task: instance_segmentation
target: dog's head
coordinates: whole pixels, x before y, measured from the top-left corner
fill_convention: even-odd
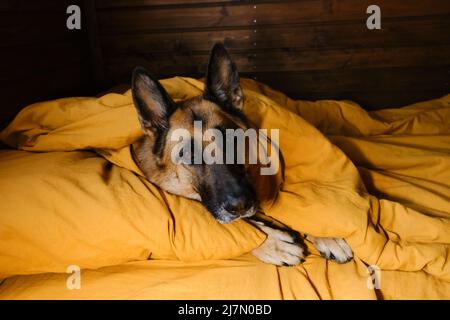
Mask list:
[[[173,139],[176,130],[191,133],[186,142],[192,151],[199,146],[206,147],[215,139],[208,143],[194,134],[200,122],[202,132],[213,129],[225,134],[226,129],[248,129],[247,122],[242,112],[244,98],[237,69],[223,45],[216,43],[211,52],[207,70],[204,95],[175,104],[157,80],[147,73],[145,69],[138,67],[133,71],[132,86],[133,99],[145,136],[133,146],[137,163],[149,180],[168,192],[192,199],[199,200],[214,216],[220,223],[228,223],[243,217],[248,217],[254,214],[258,207],[258,200],[250,179],[246,164],[230,163],[224,159],[223,164],[218,163],[206,164],[203,158],[200,162],[194,161],[194,152],[184,154],[184,149],[179,149],[179,142]],[[239,150],[226,150],[226,143],[220,146],[223,150],[223,158],[232,151],[235,156]],[[192,161],[173,161],[174,149],[177,156]]]

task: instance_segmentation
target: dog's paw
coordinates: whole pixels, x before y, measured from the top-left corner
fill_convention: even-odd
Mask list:
[[[257,248],[252,251],[252,254],[265,263],[273,264],[279,266],[294,266],[299,264],[304,261],[304,258],[307,254],[306,247],[299,236],[295,232],[276,229],[264,225],[258,224],[259,228],[267,234],[267,239]]]
[[[312,242],[316,248],[324,258],[335,261],[339,263],[344,263],[348,262],[353,259],[353,254],[352,250],[345,240],[340,238],[324,238],[308,236],[308,237]]]

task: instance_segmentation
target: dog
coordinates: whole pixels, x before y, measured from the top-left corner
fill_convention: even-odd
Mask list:
[[[298,233],[258,212],[259,200],[249,173],[249,164],[213,164],[199,163],[193,164],[175,163],[171,157],[175,142],[168,138],[174,130],[182,128],[192,133],[194,121],[201,121],[203,128],[234,129],[238,128],[249,129],[248,121],[242,112],[244,104],[244,97],[237,68],[224,46],[220,43],[216,43],[211,50],[206,74],[204,94],[181,102],[175,103],[159,82],[142,67],[135,67],[132,77],[132,94],[141,127],[144,133],[143,137],[132,145],[132,152],[136,162],[149,181],[170,193],[201,202],[212,215],[221,223],[230,223],[239,219],[245,219],[265,233],[268,237],[260,246],[252,251],[253,255],[263,262],[279,266],[292,266],[300,264],[308,253],[303,239]],[[349,262],[353,257],[352,250],[344,239],[332,238],[321,238],[308,235],[309,239],[324,258],[341,263]]]

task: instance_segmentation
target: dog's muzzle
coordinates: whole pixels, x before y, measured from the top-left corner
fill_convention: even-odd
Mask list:
[[[214,215],[217,221],[222,224],[227,224],[238,220],[243,218],[247,218],[253,216],[257,211],[257,206],[253,205],[248,209],[247,210],[242,212],[243,213],[238,213],[227,211],[226,209],[222,208],[216,213]]]

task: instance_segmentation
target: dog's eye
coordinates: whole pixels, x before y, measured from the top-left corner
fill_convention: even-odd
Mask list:
[[[174,154],[175,158],[174,162],[177,164],[192,165],[196,165],[195,160],[197,156],[198,159],[202,159],[202,151],[201,146],[199,147],[195,145],[194,140],[184,143],[181,147],[176,145],[177,149]]]
[[[182,159],[182,163],[187,165],[191,165],[194,164],[194,143],[192,139],[191,141],[185,144],[184,147],[179,150],[179,158]]]
[[[181,149],[179,155],[182,160],[183,158],[183,163],[188,165],[192,164],[192,154],[191,150],[193,150],[188,148],[190,147],[186,147],[186,148]]]

